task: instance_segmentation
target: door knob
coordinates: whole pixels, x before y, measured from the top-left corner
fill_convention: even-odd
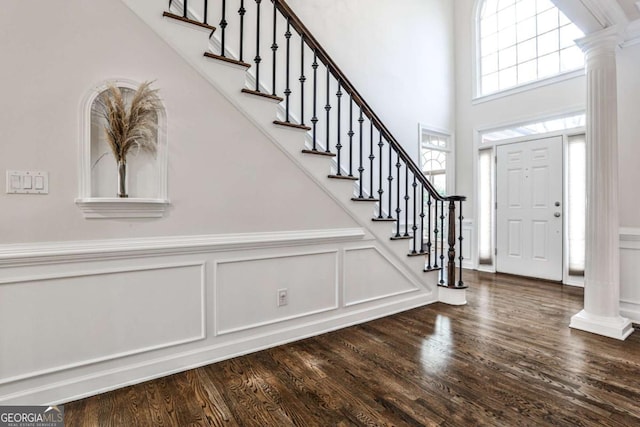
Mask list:
[[[554,214],[554,218],[555,217],[557,218],[561,216],[561,213],[559,212],[555,212]]]

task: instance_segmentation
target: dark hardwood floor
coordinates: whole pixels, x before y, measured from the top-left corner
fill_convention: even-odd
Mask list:
[[[640,426],[640,330],[623,342],[567,328],[571,316],[582,308],[582,289],[512,276],[465,272],[465,282],[470,285],[467,306],[457,307],[435,304],[339,331],[67,404],[65,408],[66,426],[72,426],[360,426]]]

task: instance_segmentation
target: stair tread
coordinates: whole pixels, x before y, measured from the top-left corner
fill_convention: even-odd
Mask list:
[[[358,197],[354,197],[350,200],[358,202],[378,202],[379,200],[380,199],[373,198],[369,198],[361,197],[363,198]]]
[[[254,95],[273,100],[280,102],[284,101],[284,99],[280,97],[266,93],[253,90],[246,88],[242,88],[242,92],[247,94]]]
[[[403,235],[399,236],[393,236],[389,239],[394,240],[406,240],[413,239],[413,236],[406,236]]]
[[[407,256],[410,257],[427,256],[430,254],[427,252],[417,252],[415,253],[408,253]]]
[[[166,17],[177,20],[203,28],[211,30],[212,32],[216,30],[216,28],[210,25],[184,17],[184,16],[177,15],[170,12],[165,11],[163,14],[164,17]]]
[[[309,131],[311,130],[311,127],[301,124],[294,123],[276,120],[274,120],[274,124],[278,125],[302,130]]]
[[[382,217],[384,218],[372,218],[372,221],[379,222],[394,222],[397,220],[394,218],[386,218]]]
[[[330,157],[334,157],[337,155],[334,153],[316,150],[303,149],[305,150],[302,150],[302,153],[307,154],[317,155],[321,156]]]
[[[434,268],[426,268],[422,271],[427,272],[439,271],[443,269],[440,267],[436,267]]]
[[[439,282],[438,286],[441,287],[451,289],[457,289],[461,290],[468,289],[468,287],[467,285],[459,286],[449,286],[445,284],[440,284]]]
[[[211,52],[205,52],[204,55],[205,57],[223,61],[241,66],[242,66],[246,68],[250,68],[252,66],[249,64],[241,61],[215,54]]]
[[[359,179],[358,178],[354,176],[343,175],[339,175],[331,174],[332,175],[328,175],[328,178],[336,179],[351,180],[355,181]]]

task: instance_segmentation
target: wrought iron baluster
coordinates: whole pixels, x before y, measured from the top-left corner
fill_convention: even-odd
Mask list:
[[[327,64],[326,69],[326,103],[325,107],[326,115],[326,147],[325,152],[330,153],[330,113],[331,109],[330,98],[330,78],[331,76],[329,67]]]
[[[421,191],[420,202],[420,248],[419,252],[424,254],[424,219],[425,215],[424,210],[424,184],[419,187],[421,188],[420,193]]]
[[[301,40],[300,38],[301,48],[301,74],[299,79],[300,83],[301,108],[300,117],[300,124],[305,126],[304,109],[305,104],[304,87],[305,83],[307,79],[306,78],[304,68],[304,63],[305,39],[304,34],[301,34]]]
[[[240,29],[239,52],[239,61],[243,63],[244,49],[244,17],[246,13],[246,10],[244,6],[244,0],[241,0],[240,5],[240,9],[239,7],[238,13],[240,17]]]
[[[369,172],[370,177],[369,198],[375,198],[373,194],[374,192],[373,186],[374,176],[374,163],[375,157],[373,145],[374,145],[373,140],[373,122],[374,121],[370,120],[370,153],[369,158],[370,162],[370,174]]]
[[[290,85],[290,41],[292,34],[290,30],[290,20],[288,17],[287,22],[287,31],[285,32],[286,44],[286,87],[284,92],[285,96],[285,122],[289,123],[290,121],[289,117],[290,105],[290,96],[291,92]]]
[[[225,38],[226,28],[228,24],[226,20],[226,0],[222,0],[222,17],[220,22],[221,34],[221,52],[220,56],[225,57]],[[206,19],[207,11],[206,13],[207,5],[207,1],[205,0],[205,22],[206,24]]]
[[[444,284],[444,274],[445,266],[444,257],[445,259],[444,252],[445,251],[444,244],[444,221],[445,217],[444,210],[445,209],[444,204],[444,200],[441,200],[440,213],[440,222],[441,220],[440,229],[440,255],[441,275],[440,284]]]
[[[184,18],[188,18],[188,0],[183,0],[183,16]]]
[[[432,236],[431,232],[432,220],[432,208],[431,210],[432,203],[431,196],[430,192],[428,196],[427,207],[427,242],[426,246],[427,246],[428,257],[427,262],[427,269],[432,269],[431,261],[432,263]],[[434,268],[438,267],[434,265]],[[424,186],[423,189],[424,191]]]
[[[409,192],[408,172],[409,168],[408,165],[405,165],[405,194],[404,198],[405,202],[405,230],[404,235],[405,237],[409,237],[408,228],[409,216],[408,218],[409,212],[408,204],[410,199]]]
[[[272,95],[277,97],[277,85],[276,87],[277,79],[277,51],[279,47],[277,43],[277,0],[273,0],[273,31],[272,36],[273,36],[271,48],[272,52]]]
[[[353,99],[354,98],[350,97],[349,112],[349,129],[348,133],[349,141],[349,165],[348,176],[353,178],[353,138],[354,134],[353,127]]]
[[[312,150],[317,152],[317,124],[318,120],[317,113],[317,70],[319,65],[317,61],[317,52],[314,48],[314,59],[312,64],[313,74],[313,116],[311,120],[312,124]]]
[[[203,22],[204,24],[208,24],[208,0],[204,0],[204,15]]]
[[[416,249],[417,243],[417,233],[416,233],[418,228],[416,223],[417,213],[416,199],[417,179],[414,173],[413,177],[413,181],[412,185],[413,189],[413,224],[412,228],[413,234],[413,249],[412,253],[415,254],[417,253]]]
[[[364,187],[363,174],[364,170],[363,163],[363,124],[364,120],[363,115],[362,108],[360,108],[360,113],[358,121],[359,123],[359,165],[358,169],[359,175],[359,193],[358,197],[363,199],[363,185]]]
[[[434,230],[433,234],[434,256],[434,261],[433,268],[439,268],[438,261],[438,232],[439,234],[438,227],[438,200],[434,198],[435,202],[434,205]]]
[[[383,185],[383,147],[382,134],[380,130],[379,135],[379,140],[378,144],[379,150],[379,186],[378,190],[379,200],[379,213],[378,218],[381,219],[383,218],[383,192],[384,194]]]
[[[341,99],[343,95],[342,89],[342,81],[338,80],[338,89],[336,93],[337,99],[337,141],[336,145],[337,157],[337,167],[336,176],[342,176],[341,171],[341,151],[342,147],[341,140]]]
[[[260,53],[260,10],[261,0],[256,0],[256,55],[254,59],[256,66],[256,73],[255,78],[256,82],[256,92],[260,92],[260,64],[262,60]]]
[[[393,219],[392,212],[392,190],[393,188],[392,183],[393,179],[392,156],[393,153],[391,143],[388,143],[389,148],[388,153],[389,151],[388,168],[389,174],[387,179],[388,181],[389,194],[388,195],[388,214],[387,219]]]
[[[401,214],[402,210],[400,206],[400,180],[401,182],[400,170],[402,165],[400,161],[400,156],[401,155],[397,154],[396,173],[397,178],[396,187],[397,185],[396,192],[397,192],[396,197],[396,220],[397,218],[396,226],[397,224],[396,231],[396,237],[401,237],[400,228],[401,224]]]

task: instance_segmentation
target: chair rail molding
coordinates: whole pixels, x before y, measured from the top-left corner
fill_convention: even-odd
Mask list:
[[[157,255],[172,255],[233,250],[242,250],[326,243],[337,243],[346,241],[361,240],[365,239],[365,230],[358,228],[311,230],[211,235],[175,236],[129,239],[37,243],[0,245],[0,267],[9,267],[113,259],[124,259],[134,257],[145,257]]]

